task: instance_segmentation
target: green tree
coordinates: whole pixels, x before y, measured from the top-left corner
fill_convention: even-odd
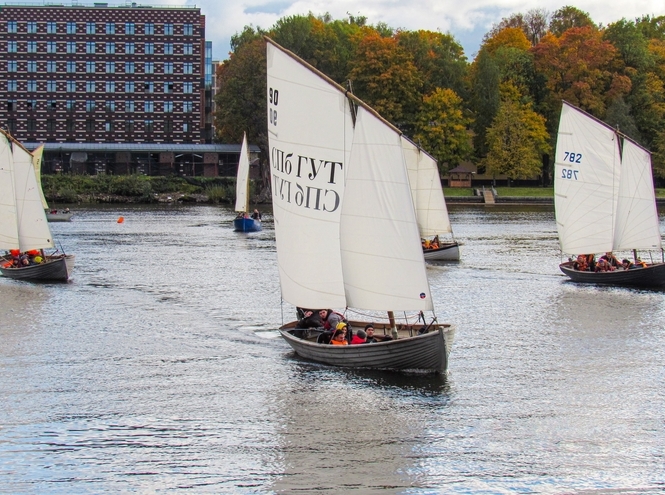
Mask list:
[[[564,6],[556,11],[552,14],[549,26],[549,30],[559,38],[565,31],[572,28],[587,27],[594,29],[598,29],[596,25],[591,19],[588,13],[584,12],[577,8],[572,6]]]
[[[481,158],[487,154],[487,146],[486,133],[497,113],[500,105],[500,74],[499,67],[487,51],[481,49],[471,68],[471,104],[475,117],[472,127],[474,134],[473,139],[476,157]]]
[[[521,104],[509,98],[502,100],[500,108],[487,134],[488,153],[484,161],[486,173],[497,175],[505,174],[512,179],[523,179],[532,178],[542,174],[542,156],[550,152],[549,137],[545,125],[544,118],[532,110],[530,105]]]
[[[451,89],[437,88],[432,94],[425,97],[420,111],[417,116],[414,140],[418,142],[436,158],[440,169],[446,164],[453,167],[457,165],[462,161],[469,159],[473,153],[471,138],[468,130],[472,120],[464,115],[462,99]]]

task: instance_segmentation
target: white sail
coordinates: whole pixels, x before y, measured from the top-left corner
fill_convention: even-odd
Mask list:
[[[39,187],[40,196],[42,201],[42,205],[44,209],[48,209],[49,207],[44,195],[43,190],[41,184],[41,168],[43,157],[44,145],[40,145],[32,151],[32,159],[36,180]]]
[[[18,223],[19,247],[21,251],[54,247],[50,230],[40,196],[40,188],[36,180],[31,154],[21,146],[15,143],[12,145],[13,151],[14,181]]]
[[[558,133],[555,159],[554,182],[556,223],[562,252],[570,254],[599,253],[613,250],[613,246],[617,199],[620,175],[620,164],[618,140],[613,130],[585,113],[564,102]]]
[[[272,182],[272,197],[280,281],[283,299],[297,306],[316,308],[346,307],[340,250],[339,227],[341,204],[344,194],[344,177],[353,131],[353,125],[348,100],[338,85],[301,63],[277,46],[268,41],[267,46],[268,125]]]
[[[346,181],[340,226],[342,261],[347,304],[353,307],[371,310],[429,310],[433,309],[413,203],[400,135],[373,114],[360,107],[358,111]]]
[[[19,249],[17,214],[14,186],[13,158],[10,141],[4,133],[0,132],[0,249],[8,250],[15,249]]]
[[[643,249],[661,249],[661,239],[658,214],[655,199],[650,153],[628,139],[624,139],[621,166],[621,177],[617,210],[617,217],[614,242],[614,250]]]
[[[235,212],[248,212],[249,204],[249,169],[250,171],[249,154],[246,133],[244,133],[243,138],[237,173],[236,188],[236,193]]]

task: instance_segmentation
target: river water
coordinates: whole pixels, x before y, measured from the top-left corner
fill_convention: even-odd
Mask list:
[[[68,284],[33,284],[0,278],[0,492],[5,493],[360,493],[438,494],[443,493],[652,493],[665,491],[665,291],[580,286],[567,281],[556,267],[561,260],[551,207],[451,207],[451,216],[457,239],[463,243],[461,262],[427,266],[438,318],[458,325],[448,377],[337,369],[298,360],[274,329],[292,316],[292,308],[280,304],[273,224],[268,214],[261,233],[239,234],[231,230],[232,210],[213,206],[79,207],[72,222],[51,224],[56,241],[78,258],[73,277]]]

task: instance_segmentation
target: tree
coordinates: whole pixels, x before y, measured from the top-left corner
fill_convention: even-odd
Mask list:
[[[486,51],[481,49],[471,69],[471,103],[475,116],[473,126],[474,136],[473,140],[477,158],[484,157],[487,152],[486,130],[490,127],[492,122],[498,111],[500,104],[500,94],[499,90],[500,80],[500,72],[496,63]]]
[[[572,28],[589,27],[593,29],[597,29],[597,27],[588,14],[575,7],[570,6],[566,6],[559,9],[552,14],[549,29],[555,36],[560,37],[563,33]]]
[[[629,106],[622,97],[618,97],[608,107],[604,121],[612,127],[617,129],[637,142],[641,142],[641,138],[640,133],[631,114]]]
[[[462,99],[451,89],[437,88],[433,93],[425,97],[420,111],[417,116],[414,140],[422,146],[437,159],[441,171],[443,165],[455,166],[461,162],[470,158],[473,152],[470,136],[468,130],[472,120],[464,115]]]
[[[492,125],[487,132],[487,139],[488,153],[483,163],[486,168],[486,173],[497,175],[505,174],[512,179],[523,179],[532,178],[541,174],[542,168],[542,156],[550,152],[549,137],[545,125],[545,119],[533,111],[530,105],[523,105],[509,98],[504,98]],[[507,88],[507,92],[516,93],[515,89]]]
[[[546,33],[547,29],[549,15],[547,11],[543,9],[533,9],[524,14],[520,13],[514,14],[507,18],[502,19],[502,21],[492,27],[492,28],[486,35],[483,43],[488,39],[493,37],[498,33],[507,28],[517,28],[521,30],[531,45],[536,45]]]

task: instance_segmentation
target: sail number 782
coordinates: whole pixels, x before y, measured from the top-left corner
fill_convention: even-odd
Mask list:
[[[567,168],[562,168],[562,173],[561,178],[564,179],[574,180],[578,180],[578,170],[571,169]]]

